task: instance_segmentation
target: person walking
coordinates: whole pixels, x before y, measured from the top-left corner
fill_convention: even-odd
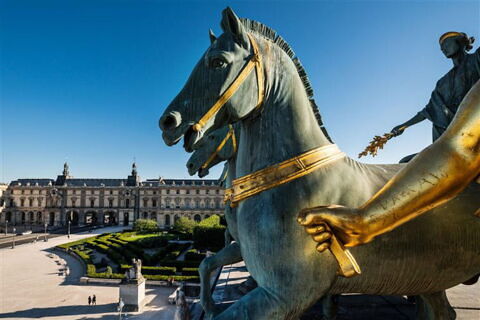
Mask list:
[[[88,305],[91,305],[92,301],[92,300],[91,296],[88,296]]]
[[[96,295],[94,294],[92,298],[92,305],[96,305]]]

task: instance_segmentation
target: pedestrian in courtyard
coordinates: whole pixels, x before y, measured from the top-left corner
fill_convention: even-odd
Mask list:
[[[88,304],[91,305],[92,301],[92,300],[91,296],[88,296]]]
[[[94,294],[92,298],[92,305],[96,305],[96,295]]]

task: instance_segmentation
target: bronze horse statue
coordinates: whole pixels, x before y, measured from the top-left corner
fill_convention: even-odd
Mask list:
[[[339,277],[337,273],[338,263],[329,252],[317,253],[316,244],[296,222],[300,209],[335,203],[351,207],[360,206],[385,184],[401,165],[373,165],[363,164],[343,155],[324,133],[315,107],[311,100],[313,95],[306,73],[290,47],[275,31],[257,22],[239,18],[228,7],[223,13],[221,25],[224,32],[220,37],[211,36],[211,44],[195,67],[186,85],[166,109],[159,122],[166,145],[173,145],[183,138],[186,151],[192,151],[203,135],[228,124],[238,122],[241,128],[241,141],[237,153],[236,176],[243,177],[313,151],[330,154],[330,161],[300,177],[235,202],[238,238],[243,259],[259,286],[219,314],[214,315],[214,320],[235,319],[297,319],[308,307],[327,294],[348,293],[360,293],[390,295],[420,295],[431,307],[445,302],[444,290],[470,279],[480,271],[480,220],[472,214],[480,207],[479,187],[473,184],[455,199],[415,220],[408,223],[368,244],[350,249],[362,268],[362,274],[352,278]],[[435,311],[424,315],[431,319],[450,319],[454,316],[446,303],[444,308],[430,308]]]

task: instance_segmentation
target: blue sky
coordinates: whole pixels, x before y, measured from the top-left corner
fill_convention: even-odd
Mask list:
[[[49,1],[1,0],[0,5],[0,31],[1,182],[30,177],[53,177],[61,172],[63,161],[69,161],[72,176],[118,178],[128,175],[131,163],[135,158],[141,178],[188,178],[185,164],[189,156],[180,146],[169,148],[164,145],[157,124],[163,110],[182,87],[194,65],[209,44],[208,29],[212,28],[218,35],[221,10],[229,4],[239,16],[258,20],[273,28],[289,42],[303,63],[310,77],[324,121],[335,142],[352,157],[356,157],[375,134],[381,134],[408,119],[424,107],[437,80],[451,68],[451,63],[439,51],[438,38],[444,31],[459,30],[480,39],[480,1],[169,1]],[[395,163],[405,155],[421,150],[431,142],[431,123],[425,121],[389,143],[378,157],[362,160],[374,163]],[[216,178],[220,171],[214,169],[210,177]]]

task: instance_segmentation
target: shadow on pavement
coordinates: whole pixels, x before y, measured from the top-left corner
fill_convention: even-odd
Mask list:
[[[20,318],[32,319],[48,317],[56,317],[76,315],[83,315],[116,312],[117,304],[112,302],[111,304],[95,305],[97,306],[79,305],[63,306],[43,308],[34,308],[21,311],[0,314],[0,318],[7,318],[11,319]]]

